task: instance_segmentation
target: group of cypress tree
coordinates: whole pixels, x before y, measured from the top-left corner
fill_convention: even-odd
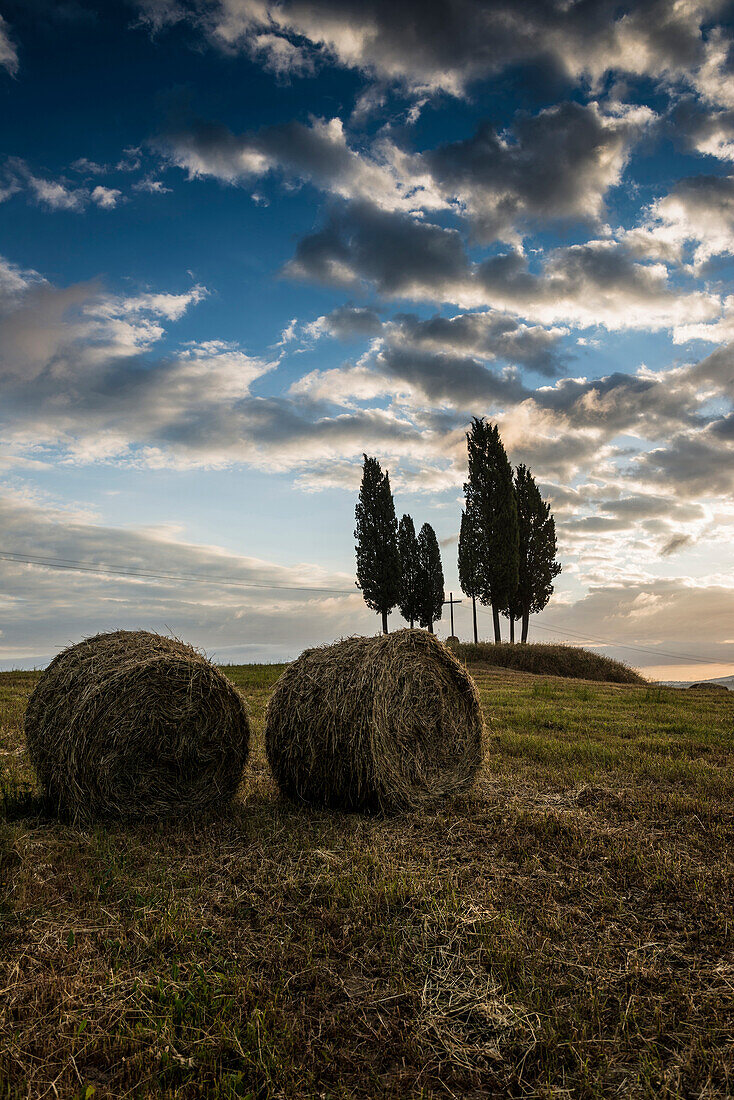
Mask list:
[[[532,474],[525,465],[518,465],[513,475],[497,426],[476,417],[467,436],[469,477],[464,486],[465,509],[462,515],[458,552],[459,577],[462,590],[472,599],[474,636],[477,642],[476,600],[492,608],[495,643],[501,641],[500,614],[507,616],[510,624],[510,641],[514,642],[514,627],[517,620],[522,623],[521,642],[527,642],[529,615],[543,610],[553,591],[553,580],[562,570],[556,559],[557,546],[554,520],[548,503],[543,500]]]
[[[553,580],[562,570],[556,559],[557,546],[554,519],[528,468],[521,464],[513,471],[496,425],[475,417],[468,435],[468,481],[464,484],[465,502],[458,543],[458,566],[461,589],[472,601],[474,642],[478,641],[476,602],[491,606],[495,642],[501,642],[500,614],[509,619],[511,643],[515,640],[515,621],[521,621],[521,642],[527,642],[529,616],[544,609],[553,591]],[[356,512],[357,583],[369,608],[381,613],[383,633],[388,633],[388,615],[397,606],[411,628],[417,623],[433,632],[434,623],[442,617],[444,581],[439,545],[433,528],[426,522],[416,537],[413,519],[406,513],[398,525],[388,474],[383,472],[378,461],[365,455],[362,480]]]
[[[356,521],[357,585],[361,590],[367,606],[381,615],[383,632],[388,633],[388,615],[397,605],[405,620],[413,627],[417,623],[433,632],[434,623],[441,618],[444,595],[444,580],[439,545],[431,524],[424,523],[417,537],[412,518],[406,513],[398,524],[387,470],[384,474],[377,459],[364,455],[363,477],[355,513]]]

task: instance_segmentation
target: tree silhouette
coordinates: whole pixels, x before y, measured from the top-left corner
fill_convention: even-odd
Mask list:
[[[472,517],[472,524],[476,533],[478,594],[481,602],[492,606],[495,642],[501,642],[499,613],[508,608],[518,584],[518,520],[512,469],[503,446],[497,426],[486,422],[483,418],[474,418],[467,437],[469,478],[464,487],[467,511]]]
[[[411,629],[419,616],[418,599],[419,568],[418,557],[418,544],[413,521],[410,515],[404,514],[401,519],[398,528],[398,548],[400,564],[400,583],[398,604],[402,617],[409,622]]]
[[[515,489],[517,504],[519,532],[519,575],[517,589],[513,599],[508,606],[509,611],[522,619],[522,643],[527,641],[529,616],[544,610],[554,589],[553,580],[563,569],[556,559],[557,545],[554,519],[548,503],[543,500],[534,478],[526,466],[518,465],[515,476]]]
[[[428,523],[424,523],[418,537],[418,616],[420,625],[433,633],[434,622],[441,620],[444,598],[444,579],[439,546],[434,530]]]
[[[357,585],[361,590],[367,606],[381,614],[383,632],[388,633],[387,617],[399,600],[400,568],[397,541],[397,523],[388,472],[383,474],[378,460],[364,455],[363,473],[358,502],[355,509],[356,525],[355,529],[357,568]]]
[[[476,529],[469,512],[462,511],[460,531],[458,542],[458,569],[460,585],[464,593],[472,599],[473,623],[474,643],[478,643],[476,600],[480,593],[479,557],[477,545]]]

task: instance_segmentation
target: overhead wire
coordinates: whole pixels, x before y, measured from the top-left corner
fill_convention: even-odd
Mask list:
[[[198,580],[203,582],[238,587],[284,591],[312,592],[345,595],[352,595],[359,591],[356,587],[351,590],[333,588],[325,586],[305,586],[272,584],[261,582],[248,582],[229,577],[218,577],[195,572],[179,573],[113,568],[90,562],[58,557],[34,555],[23,555],[10,551],[0,550],[0,559],[49,568],[79,572],[137,578],[180,581]]]
[[[127,577],[134,579],[173,581],[197,581],[224,586],[263,590],[323,593],[343,596],[356,594],[359,589],[341,589],[324,586],[304,586],[271,584],[263,582],[249,582],[230,577],[218,577],[196,572],[179,573],[147,570],[118,569],[87,561],[53,556],[21,554],[13,551],[0,550],[0,559],[25,564],[53,569],[94,574]],[[678,660],[704,664],[720,663],[714,660],[687,654],[672,653],[649,646],[614,641],[598,638],[563,627],[533,623],[533,629],[562,634],[592,644],[615,647],[619,649],[649,653]],[[480,613],[488,616],[492,613],[479,608]]]
[[[670,658],[704,664],[714,664],[721,663],[713,659],[704,658],[686,654],[677,654],[661,650],[654,647],[628,643],[623,643],[606,639],[595,638],[586,633],[579,633],[563,627],[551,626],[533,623],[533,630],[538,629],[552,633],[566,634],[591,644],[613,647],[626,650],[643,652]],[[486,612],[479,608],[480,613],[490,616],[491,612]]]

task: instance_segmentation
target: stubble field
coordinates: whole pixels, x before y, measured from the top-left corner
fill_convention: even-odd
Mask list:
[[[266,768],[262,735],[266,701],[282,667],[249,665],[225,670],[248,697],[254,720],[254,745],[239,801],[223,815],[175,824],[100,827],[82,832],[43,817],[23,748],[22,715],[36,674],[0,674],[0,1097],[231,1097],[272,1098],[595,1097],[705,1098],[734,1096],[734,695],[563,679],[474,665],[487,723],[485,766],[471,796],[430,811],[390,818],[308,811],[282,802]]]

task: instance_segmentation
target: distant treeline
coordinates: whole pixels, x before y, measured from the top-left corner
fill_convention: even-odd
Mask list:
[[[468,435],[468,480],[464,483],[465,507],[462,513],[458,547],[458,570],[462,591],[472,599],[474,642],[478,641],[476,601],[492,608],[495,642],[501,642],[500,615],[510,621],[510,642],[515,640],[515,621],[522,623],[521,640],[527,641],[529,616],[545,608],[553,591],[553,579],[562,571],[558,560],[554,517],[525,464],[512,469],[496,425],[475,417]],[[376,459],[365,455],[362,480],[356,511],[357,583],[368,607],[381,615],[383,632],[388,632],[388,616],[396,606],[412,628],[416,622],[431,631],[442,615],[444,600],[444,577],[438,540],[431,525],[425,522],[416,537],[413,519],[405,513],[398,524],[389,478]]]

